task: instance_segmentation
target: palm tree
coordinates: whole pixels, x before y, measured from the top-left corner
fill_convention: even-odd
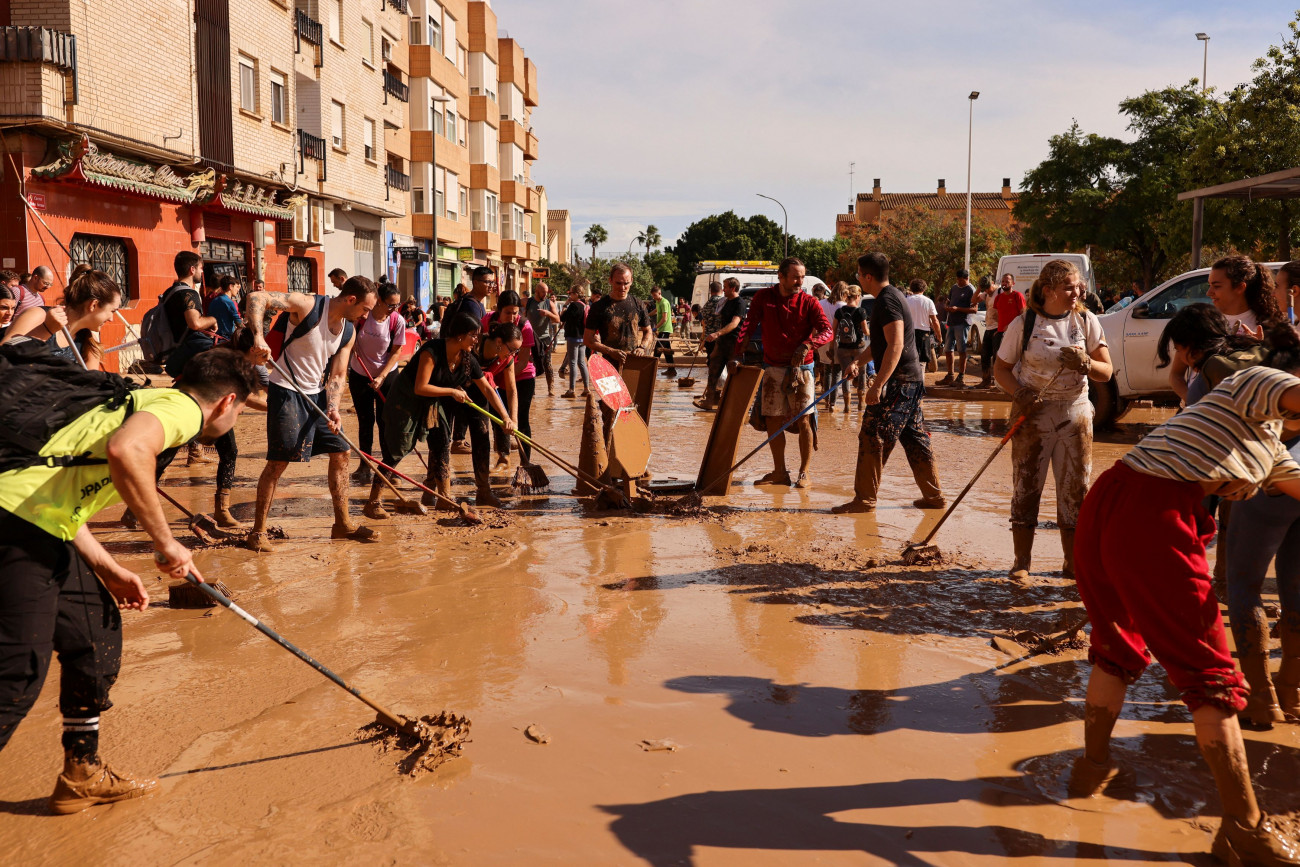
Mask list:
[[[605,243],[608,239],[608,233],[606,229],[599,224],[592,224],[586,232],[583,239],[584,243],[592,246],[592,264],[594,267],[598,246]]]
[[[655,225],[648,225],[645,230],[639,233],[636,239],[637,245],[646,247],[646,255],[648,257],[652,249],[661,245],[663,240],[661,234]]]

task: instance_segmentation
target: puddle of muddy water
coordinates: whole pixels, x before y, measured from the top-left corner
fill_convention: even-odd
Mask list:
[[[930,570],[889,565],[939,517],[909,507],[915,491],[900,452],[890,461],[878,513],[840,518],[827,509],[850,496],[858,415],[822,415],[812,490],[754,488],[749,483],[771,467],[765,454],[740,471],[719,518],[704,521],[586,510],[567,497],[572,481],[553,471],[551,496],[517,501],[508,525],[467,532],[415,517],[386,521],[384,545],[331,543],[323,461],[289,468],[281,518],[288,536],[274,556],[227,548],[197,554],[199,568],[231,585],[245,607],[394,711],[414,716],[448,706],[475,720],[462,756],[413,781],[354,733],[374,714],[229,615],[159,610],[126,615],[124,668],[103,721],[103,753],[116,766],[164,777],[159,797],[58,819],[39,814],[59,763],[56,677],[0,758],[0,844],[16,863],[301,862],[488,864],[754,864],[829,863],[1035,864],[1104,857],[1149,864],[1207,850],[1216,807],[1190,737],[1189,717],[1155,665],[1133,688],[1116,732],[1118,750],[1133,759],[1139,794],[1059,806],[1061,774],[1079,747],[1087,662],[1078,649],[994,669],[1009,658],[988,645],[991,634],[1052,631],[1079,608],[1073,586],[1060,579],[1057,533],[1041,531],[1037,574],[1023,586],[1006,580],[1008,459],[1001,459],[937,540],[952,562]],[[693,477],[710,417],[689,406],[690,391],[660,383],[651,430],[655,476]],[[985,408],[928,403],[944,486],[958,490],[996,441],[977,430],[944,430],[944,422],[978,425]],[[1299,753],[1293,729],[1247,735],[1267,809],[1289,810]],[[533,413],[536,439],[574,452],[580,404],[539,394]],[[264,440],[254,416],[240,422],[240,481],[256,481]],[[190,506],[210,503],[209,470],[177,468],[168,482]],[[1126,446],[1100,441],[1095,464],[1100,473]],[[141,536],[103,527],[107,541],[127,547]],[[148,554],[123,547],[125,562],[144,571]],[[544,748],[520,734],[532,726],[548,735]],[[747,429],[742,451],[762,441]]]

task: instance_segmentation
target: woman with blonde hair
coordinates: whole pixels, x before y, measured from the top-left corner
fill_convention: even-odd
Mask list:
[[[32,307],[15,317],[4,338],[4,342],[15,342],[20,339],[31,339],[45,342],[53,354],[75,361],[80,358],[89,369],[99,369],[102,355],[101,346],[94,335],[114,314],[121,304],[122,290],[108,275],[83,264],[74,270],[61,305],[50,307]],[[73,344],[69,345],[65,334],[72,334]]]
[[[1088,397],[1088,381],[1107,382],[1114,371],[1099,319],[1082,304],[1086,288],[1077,267],[1061,259],[1046,263],[1028,296],[1028,309],[1006,328],[993,373],[999,387],[1013,396],[1011,423],[1025,415],[1025,421],[1012,439],[1013,487],[1011,514],[1015,559],[1009,576],[1020,581],[1028,577],[1041,497],[1049,468],[1054,472],[1057,501],[1057,519],[1064,557],[1063,573],[1073,579],[1074,570],[1073,540],[1079,511],[1090,482],[1094,411]]]

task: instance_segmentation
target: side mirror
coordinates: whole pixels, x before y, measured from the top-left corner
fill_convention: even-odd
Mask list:
[[[1144,302],[1133,305],[1132,318],[1137,319],[1147,319],[1152,318],[1150,309],[1147,303]]]

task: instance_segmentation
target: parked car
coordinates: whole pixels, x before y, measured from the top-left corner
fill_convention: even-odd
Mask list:
[[[1095,423],[1100,426],[1116,421],[1123,415],[1131,401],[1140,398],[1174,397],[1174,393],[1169,385],[1167,368],[1159,368],[1156,353],[1160,337],[1166,324],[1183,308],[1195,303],[1211,303],[1208,294],[1209,268],[1202,268],[1178,275],[1118,309],[1114,308],[1099,317],[1116,371],[1109,383],[1090,383],[1090,394],[1095,410]],[[1277,262],[1266,265],[1276,273],[1283,263]]]

